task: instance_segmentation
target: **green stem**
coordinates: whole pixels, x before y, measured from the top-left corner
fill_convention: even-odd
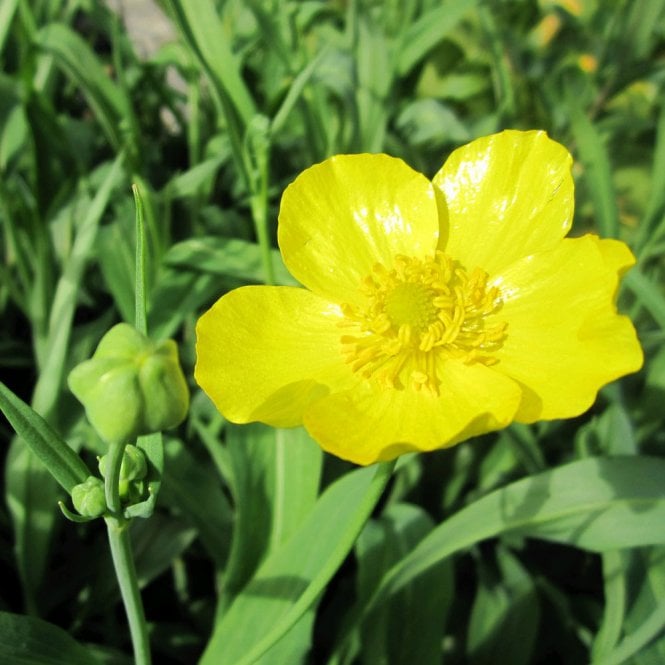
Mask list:
[[[105,495],[110,514],[105,518],[113,563],[128,621],[136,665],[150,665],[151,661],[148,632],[135,567],[128,528],[130,523],[122,514],[122,507],[119,495],[119,476],[125,445],[111,445],[107,460],[107,471],[105,481]]]
[[[260,191],[253,195],[251,205],[261,256],[262,265],[264,273],[265,283],[271,285],[275,285],[275,277],[271,253],[271,248],[267,225],[267,184],[264,179],[261,184]]]

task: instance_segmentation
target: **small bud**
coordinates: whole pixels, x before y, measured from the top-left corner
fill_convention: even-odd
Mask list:
[[[92,358],[76,366],[69,375],[68,381],[70,389],[85,407],[88,418],[101,437],[109,443],[123,443],[135,440],[137,436],[174,427],[186,417],[189,401],[189,394],[186,382],[179,364],[176,344],[171,340],[154,343],[128,324],[121,323],[109,330],[100,342]]]
[[[121,481],[142,480],[147,474],[147,463],[145,453],[139,448],[131,444],[127,444],[124,449],[119,476]],[[99,458],[98,467],[103,478],[106,478],[107,465],[108,461],[108,454]]]
[[[123,502],[131,504],[136,503],[142,500],[146,490],[146,486],[144,480],[147,474],[148,469],[145,454],[141,449],[131,444],[127,444],[124,450],[120,470],[118,489],[120,498]],[[99,469],[102,477],[106,478],[108,462],[108,454],[99,458]]]
[[[85,517],[98,517],[104,514],[107,509],[103,482],[97,477],[89,476],[84,483],[79,484],[73,487],[71,491],[72,503],[79,514]]]

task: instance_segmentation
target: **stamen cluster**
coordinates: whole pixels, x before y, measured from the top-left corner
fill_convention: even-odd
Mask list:
[[[402,389],[409,387],[438,395],[440,382],[436,371],[441,359],[456,358],[468,364],[479,362],[488,365],[496,363],[494,352],[500,348],[505,338],[506,323],[487,322],[488,315],[496,313],[502,304],[497,286],[488,286],[488,275],[478,267],[470,272],[443,252],[437,251],[433,257],[424,259],[397,255],[391,269],[377,263],[360,284],[361,305],[344,304],[342,308],[345,318],[342,324],[349,331],[341,336],[342,355],[353,371],[387,388]]]

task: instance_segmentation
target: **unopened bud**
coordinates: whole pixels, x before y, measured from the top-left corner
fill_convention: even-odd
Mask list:
[[[103,482],[97,477],[89,476],[84,483],[79,484],[73,487],[71,491],[72,503],[79,514],[85,517],[100,517],[107,509]]]
[[[188,388],[178,360],[177,345],[171,340],[153,342],[130,325],[121,323],[109,330],[100,342],[92,358],[76,366],[69,375],[68,381],[70,389],[85,407],[88,418],[101,437],[111,444],[132,441],[140,435],[175,427],[186,417],[189,401]]]

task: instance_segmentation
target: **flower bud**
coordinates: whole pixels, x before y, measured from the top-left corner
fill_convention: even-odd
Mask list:
[[[85,482],[74,486],[71,491],[72,503],[79,514],[85,517],[100,517],[107,509],[103,482],[98,478],[89,475]]]
[[[123,443],[135,440],[137,436],[174,427],[186,417],[189,400],[188,388],[178,360],[177,345],[171,340],[153,342],[128,324],[121,323],[109,330],[100,342],[92,358],[76,366],[69,375],[68,381],[70,389],[85,407],[88,419],[102,438],[109,443]]]
[[[140,448],[131,444],[127,444],[124,449],[119,476],[121,481],[142,480],[147,474],[147,464],[145,454]],[[108,454],[100,457],[98,467],[102,477],[106,478],[108,458]]]
[[[145,453],[139,448],[131,444],[127,444],[124,450],[120,468],[118,489],[120,499],[124,502],[130,504],[137,503],[143,499],[146,491],[146,485],[144,481],[148,470]],[[108,462],[108,454],[99,458],[99,469],[102,476],[106,478]]]

